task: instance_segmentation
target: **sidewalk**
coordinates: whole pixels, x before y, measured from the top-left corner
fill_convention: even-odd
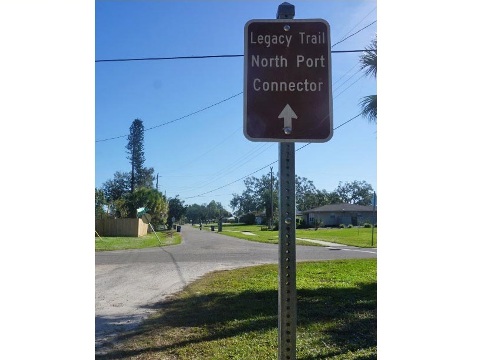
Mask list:
[[[331,247],[347,247],[347,245],[335,243],[320,240],[316,240],[301,238],[296,238],[297,240],[301,240],[306,241],[323,245]]]

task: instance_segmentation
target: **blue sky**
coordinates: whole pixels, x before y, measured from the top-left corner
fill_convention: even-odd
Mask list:
[[[95,68],[95,186],[99,187],[117,171],[130,171],[125,148],[129,127],[134,119],[141,118],[146,129],[144,147],[147,167],[153,167],[159,176],[159,190],[171,197],[178,195],[187,204],[217,201],[229,210],[233,192],[239,194],[245,189],[242,178],[250,174],[259,177],[270,172],[270,163],[278,161],[278,144],[274,142],[251,142],[243,136],[243,57],[228,58],[117,62],[96,62]],[[274,19],[279,1],[200,1],[180,2],[160,1],[138,2],[101,2],[95,2],[95,60],[130,58],[214,55],[240,55],[244,53],[244,24],[251,19]],[[377,190],[377,140],[376,125],[359,117],[336,130],[330,142],[311,144],[296,153],[296,174],[313,181],[317,188],[332,191],[342,182],[364,180]],[[365,77],[358,64],[359,53],[332,54],[333,127],[336,128],[359,113],[359,101],[363,96],[376,94],[376,79]],[[333,45],[377,20],[375,1],[297,1],[295,19],[321,18],[329,21]],[[376,22],[336,46],[332,50],[360,50],[365,48],[376,35]],[[190,116],[186,116],[233,96],[233,98]],[[272,165],[275,174],[278,167],[276,163]],[[297,143],[297,149],[306,143]]]

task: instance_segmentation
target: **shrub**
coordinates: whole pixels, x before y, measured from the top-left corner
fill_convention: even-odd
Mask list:
[[[242,215],[240,218],[240,222],[244,223],[247,225],[254,225],[255,223],[255,215],[252,213],[247,213],[249,214]]]
[[[365,223],[364,226],[364,228],[370,228],[373,226],[369,223]]]
[[[345,225],[344,224],[340,224],[339,227],[340,228],[345,228]]]
[[[305,229],[309,228],[309,227],[306,221],[302,219],[297,226],[297,229]]]

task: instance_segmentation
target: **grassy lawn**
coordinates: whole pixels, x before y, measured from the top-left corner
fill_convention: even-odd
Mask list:
[[[296,229],[297,244],[314,246],[317,244],[297,239],[299,238],[319,240],[360,247],[372,247],[372,228],[319,228],[318,230],[310,229]],[[222,233],[226,235],[243,239],[267,243],[278,243],[278,231],[262,230],[262,226],[256,225],[223,225]],[[374,232],[373,247],[377,247],[377,230],[375,227]],[[209,232],[211,228],[205,226],[204,229]],[[217,226],[214,228],[217,230]]]
[[[175,245],[181,243],[181,237],[179,233],[175,232],[161,231],[157,231],[156,233],[161,241],[158,240],[154,233],[150,233],[144,236],[140,237],[95,237],[95,251],[125,250],[126,249],[137,249],[155,247],[170,245]]]
[[[135,332],[125,335],[117,346],[105,355],[98,355],[96,359],[232,359],[243,360],[247,359],[270,360],[277,359],[278,334],[277,313],[277,265],[267,265],[212,273],[189,285],[182,291],[158,306],[158,312],[151,317]],[[376,327],[376,259],[363,259],[297,263],[298,320],[297,331],[297,360],[330,359],[377,359]]]

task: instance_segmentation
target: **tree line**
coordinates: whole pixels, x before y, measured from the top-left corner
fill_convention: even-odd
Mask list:
[[[298,211],[303,211],[330,204],[342,203],[346,203],[362,205],[370,205],[372,202],[374,191],[371,185],[364,181],[340,182],[336,189],[330,192],[324,189],[320,190],[315,187],[314,183],[306,178],[295,175],[295,184],[296,206]],[[245,190],[240,194],[234,194],[230,204],[234,213],[238,216],[246,214],[256,214],[261,213],[274,222],[278,217],[279,182],[277,177],[270,175],[264,175],[260,177],[249,177],[244,180]]]

